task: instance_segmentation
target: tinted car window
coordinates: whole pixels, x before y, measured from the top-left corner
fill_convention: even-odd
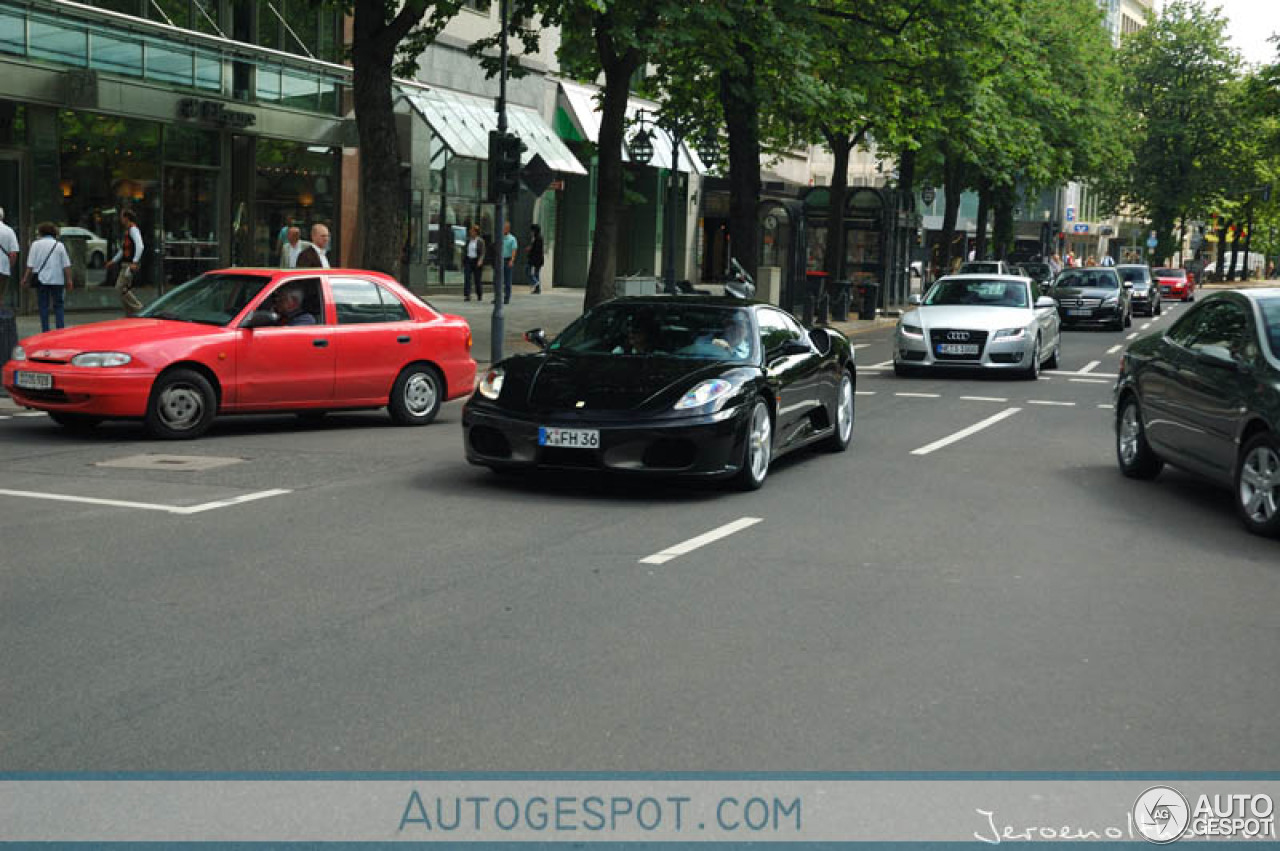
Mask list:
[[[1122,282],[1129,282],[1138,284],[1147,283],[1150,279],[1148,271],[1145,267],[1118,267],[1116,271]]]
[[[373,282],[355,279],[334,279],[331,283],[339,324],[354,324],[375,323],[385,321],[379,289]]]
[[[1119,278],[1113,271],[1105,270],[1067,270],[1060,275],[1055,283],[1055,287],[1115,289],[1119,287]]]
[[[1267,340],[1273,357],[1280,358],[1280,298],[1259,300],[1259,305],[1261,309]]]
[[[1183,346],[1189,346],[1195,336],[1198,325],[1201,320],[1205,303],[1200,303],[1175,323],[1169,331],[1167,337],[1174,342]]]
[[[138,314],[143,317],[170,319],[220,325],[225,325],[237,316],[271,279],[264,276],[230,275],[203,275],[172,290]]]
[[[671,357],[723,360],[751,360],[754,355],[750,317],[745,309],[680,303],[622,302],[603,304],[584,314],[568,326],[551,344],[550,350],[561,354],[630,356],[655,354]]]
[[[760,325],[761,343],[766,352],[775,350],[785,343],[790,340],[804,340],[806,336],[803,330],[787,316],[775,310],[764,309],[759,311],[757,317]]]
[[[385,321],[404,321],[410,318],[408,310],[398,297],[379,285],[378,289],[382,300]]]
[[[923,304],[929,306],[962,305],[1024,308],[1028,306],[1028,293],[1026,283],[1013,281],[955,280],[944,279],[936,283],[923,300]]]
[[[1231,301],[1221,300],[1208,303],[1200,313],[1193,337],[1188,345],[1190,349],[1197,350],[1212,346],[1228,349],[1236,358],[1243,357],[1250,337],[1247,315],[1242,307]]]

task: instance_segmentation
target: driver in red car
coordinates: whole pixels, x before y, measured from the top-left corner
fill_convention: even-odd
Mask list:
[[[303,298],[301,288],[297,286],[285,286],[276,290],[272,295],[274,311],[280,316],[278,324],[284,326],[315,325],[317,320],[312,314],[302,309]]]

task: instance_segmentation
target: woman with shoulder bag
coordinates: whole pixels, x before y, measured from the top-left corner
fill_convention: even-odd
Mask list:
[[[50,331],[49,315],[51,302],[55,312],[56,326],[59,330],[65,327],[64,307],[64,295],[73,289],[72,265],[65,247],[58,239],[59,229],[51,222],[43,222],[37,228],[39,236],[32,244],[28,253],[28,263],[23,285],[37,288],[38,302],[42,331]]]

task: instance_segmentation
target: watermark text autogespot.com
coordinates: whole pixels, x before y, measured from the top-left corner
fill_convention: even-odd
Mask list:
[[[566,795],[556,796],[427,796],[414,789],[408,797],[399,820],[399,832],[491,834],[497,832],[571,833],[581,831],[596,833],[616,833],[633,831],[675,833],[709,831],[798,837],[802,827],[802,803],[800,797],[727,796],[701,801],[689,796]]]

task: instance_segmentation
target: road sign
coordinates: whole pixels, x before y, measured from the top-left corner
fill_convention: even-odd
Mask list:
[[[521,170],[521,176],[525,184],[534,195],[541,195],[549,188],[554,178],[554,172],[543,159],[540,155],[536,154]]]
[[[1090,226],[1086,223],[1078,223],[1073,225],[1072,230],[1073,233],[1081,234],[1085,234],[1089,233]]]
[[[1075,210],[1074,206],[1067,206],[1065,214],[1065,220],[1070,222],[1075,220]]]
[[[1158,240],[1153,231],[1153,235],[1147,239],[1146,244],[1149,249],[1155,249],[1158,244]]]

